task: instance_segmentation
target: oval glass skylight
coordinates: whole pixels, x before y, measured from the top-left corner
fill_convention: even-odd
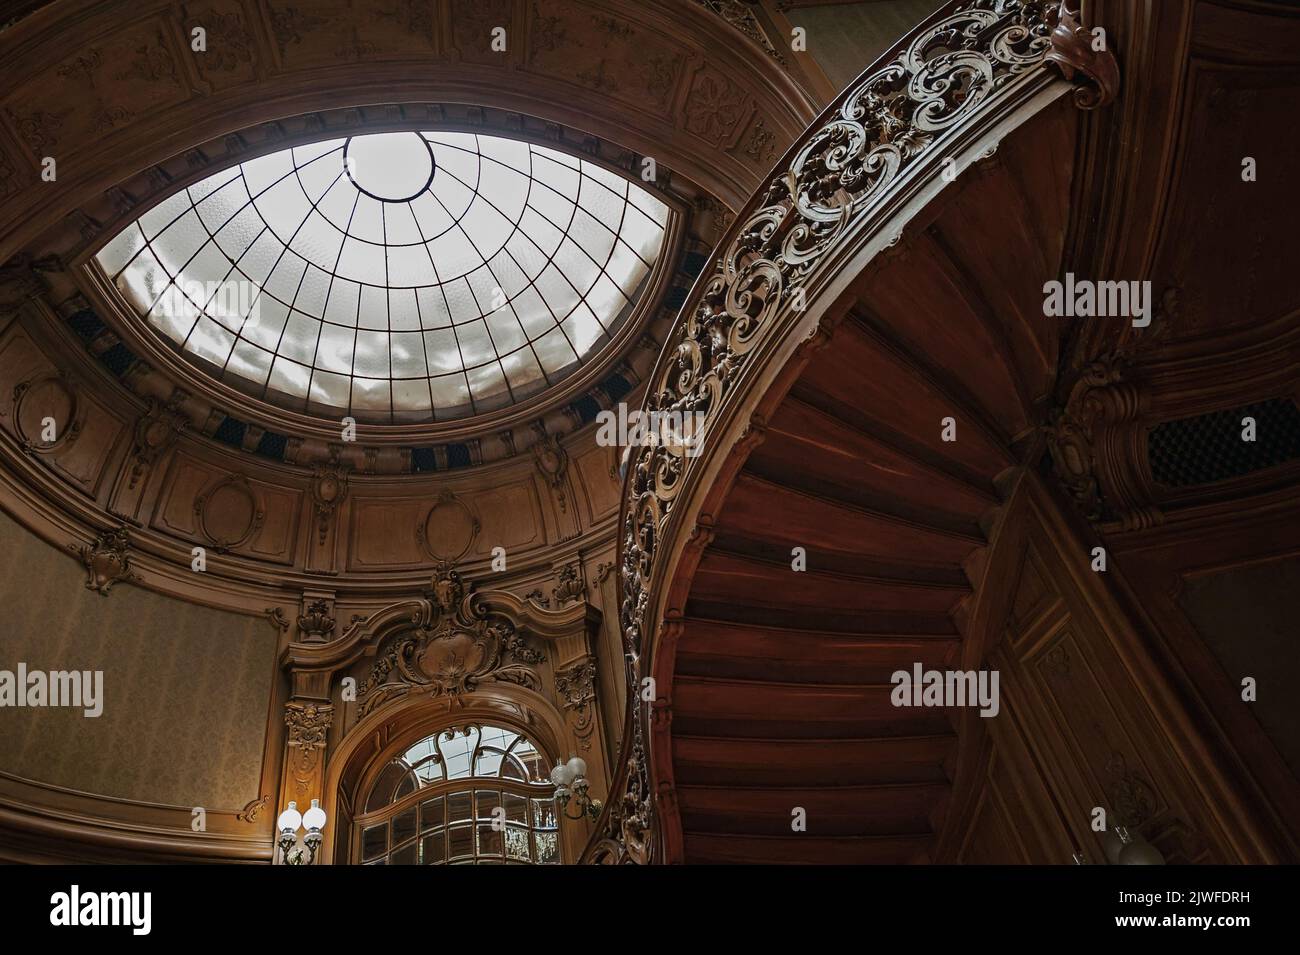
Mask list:
[[[330,140],[269,154],[211,176],[165,200],[119,234],[97,256],[98,263],[147,324],[197,365],[248,394],[309,414],[387,423],[452,420],[511,406],[553,386],[595,355],[626,320],[662,250],[669,208],[637,184],[564,152],[499,137],[443,132],[399,132]]]

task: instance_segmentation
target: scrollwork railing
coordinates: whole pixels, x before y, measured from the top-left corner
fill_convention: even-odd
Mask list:
[[[903,201],[940,177],[943,159],[968,152],[993,125],[1006,123],[1015,110],[1055,84],[1057,96],[1070,87],[1040,67],[1054,65],[1067,77],[1092,81],[1096,86],[1076,98],[1081,106],[1097,106],[1111,98],[1117,77],[1112,60],[1095,52],[1070,0],[964,0],[935,14],[854,82],[790,148],[764,187],[750,200],[720,244],[715,271],[697,281],[652,376],[644,411],[699,422],[689,444],[660,441],[630,448],[620,523],[620,620],[626,652],[629,708],[620,762],[607,805],[584,858],[593,862],[653,862],[660,851],[650,745],[651,704],[642,698],[642,680],[649,675],[663,622],[661,589],[670,577],[671,545],[684,531],[684,504],[710,455],[726,450],[724,426],[769,348],[809,319],[803,314],[846,259],[840,253],[906,221]]]

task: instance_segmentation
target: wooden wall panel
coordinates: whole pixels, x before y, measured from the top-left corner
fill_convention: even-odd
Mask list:
[[[0,335],[0,381],[11,385],[0,390],[0,422],[12,434],[16,433],[12,414],[15,401],[14,386],[31,378],[54,373],[56,369],[40,348],[32,339],[20,321],[11,321]]]
[[[590,524],[617,514],[621,499],[622,479],[618,476],[617,463],[621,449],[594,446],[575,458],[575,484],[584,509],[586,522]]]
[[[976,798],[958,857],[967,862],[1020,861],[1065,864],[1081,848],[1092,863],[1104,861],[1102,836],[1091,829],[1093,808],[1104,807],[1109,825],[1128,824],[1154,843],[1171,863],[1237,862],[1194,782],[1207,768],[1183,759],[1153,709],[1151,700],[1159,691],[1130,665],[1134,653],[1142,653],[1140,635],[1115,604],[1105,575],[1090,570],[1091,553],[1062,520],[1054,502],[1035,481],[1025,481],[1006,519],[1021,525],[1006,543],[1022,552],[1001,640],[986,661],[1000,673],[1001,712],[986,722],[990,752],[981,781],[992,793]],[[1008,812],[1015,821],[1017,844],[1024,858],[1001,844],[1007,836]]]
[[[129,424],[116,416],[91,396],[88,389],[75,386],[78,434],[75,440],[67,442],[48,455],[52,467],[91,497],[97,497],[105,479],[111,476],[110,465],[115,457],[115,452],[129,431]]]
[[[417,499],[367,498],[357,495],[350,505],[351,517],[350,539],[353,543],[347,571],[354,572],[392,568],[417,567],[429,559],[422,553],[416,534],[417,526],[422,523],[430,505],[427,500]]]
[[[470,508],[480,519],[481,528],[471,552],[473,556],[482,557],[490,556],[493,547],[502,546],[509,552],[540,546],[545,543],[544,524],[541,515],[541,503],[535,483],[530,481],[502,486],[465,497]]]
[[[171,456],[151,523],[154,529],[190,540],[200,545],[283,565],[295,563],[302,507],[302,491],[232,473],[178,450]]]
[[[1020,831],[1033,809],[1016,798],[1013,791],[1008,799],[1006,774],[997,755],[992,755],[987,765],[987,773],[974,812],[974,822],[968,834],[968,841],[962,848],[959,859],[963,863],[986,864],[1025,864],[1043,860],[1034,858],[1024,845]]]

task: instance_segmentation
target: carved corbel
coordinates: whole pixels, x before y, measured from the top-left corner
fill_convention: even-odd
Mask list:
[[[766,418],[754,412],[736,440],[732,450],[735,455],[747,456],[765,440],[768,429]]]
[[[585,655],[555,672],[556,694],[567,715],[571,731],[579,749],[585,752],[591,752],[592,738],[596,728],[594,700],[595,700],[596,663],[593,657]]]
[[[1064,408],[1056,410],[1046,431],[1047,443],[1058,476],[1090,522],[1118,520],[1125,529],[1150,526],[1161,521],[1161,514],[1151,503],[1136,473],[1143,456],[1144,435],[1140,420],[1144,395],[1135,383],[1123,380],[1124,370],[1120,359],[1109,355],[1085,367],[1074,384]]]
[[[306,643],[320,643],[327,642],[333,633],[336,624],[329,602],[324,599],[316,599],[307,604],[304,613],[297,617],[298,641]]]
[[[0,268],[0,315],[16,310],[29,300],[42,294],[45,290],[44,284],[32,267],[32,263],[25,259],[15,259]]]
[[[286,745],[285,774],[280,803],[284,806],[291,799],[304,806],[311,798],[321,798],[324,774],[324,761],[328,730],[332,724],[334,708],[332,704],[313,700],[294,699],[286,703],[284,720],[288,729]]]
[[[569,563],[560,568],[557,574],[558,585],[551,591],[557,608],[575,600],[585,600],[587,595],[587,588],[582,578],[580,566],[576,563]]]
[[[555,434],[545,434],[533,446],[533,454],[537,468],[553,491],[558,505],[562,512],[567,511],[567,496],[564,489],[564,483],[568,465],[568,455]]]
[[[1118,66],[1113,54],[1106,48],[1104,33],[1098,36],[1080,22],[1079,0],[1061,0],[1056,16],[1056,22],[1050,36],[1050,47],[1044,58],[1044,64],[1058,68],[1066,80],[1079,84],[1074,91],[1075,104],[1083,109],[1095,109],[1113,102],[1118,90],[1120,81]]]
[[[246,804],[241,811],[236,814],[236,818],[240,821],[246,823],[251,824],[256,822],[264,810],[270,799],[270,795],[262,795]]]
[[[465,589],[461,576],[449,561],[440,561],[435,567],[430,586],[430,595],[443,614],[454,613],[464,597]]]

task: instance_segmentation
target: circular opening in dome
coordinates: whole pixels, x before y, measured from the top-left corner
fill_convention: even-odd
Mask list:
[[[344,168],[349,178],[358,189],[375,199],[387,202],[406,202],[415,199],[430,186],[435,170],[433,152],[424,137],[414,132],[362,135],[348,139],[344,149]]]

